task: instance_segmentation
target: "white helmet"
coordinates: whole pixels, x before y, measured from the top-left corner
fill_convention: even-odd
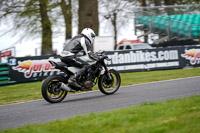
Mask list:
[[[93,30],[89,28],[86,28],[82,30],[81,34],[84,35],[90,40],[91,44],[93,44],[95,38],[95,34]]]

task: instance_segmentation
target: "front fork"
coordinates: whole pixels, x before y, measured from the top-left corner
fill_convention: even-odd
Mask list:
[[[112,78],[109,72],[109,70],[106,65],[104,61],[103,64],[103,66],[105,70],[105,75],[106,73],[109,79],[107,80],[112,80]]]

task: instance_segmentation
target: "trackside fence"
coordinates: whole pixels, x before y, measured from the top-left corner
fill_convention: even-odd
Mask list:
[[[0,63],[0,86],[9,84],[9,74],[8,67],[8,63]]]
[[[105,52],[111,60],[107,61],[106,60],[106,64],[110,70],[113,68],[122,73],[130,72],[147,71],[156,70],[173,69],[189,67],[200,67],[200,46],[184,46],[182,47],[159,48],[144,50],[137,50],[115,51],[107,51]],[[56,62],[60,62],[60,56],[50,55],[48,56],[43,56],[21,57],[10,57],[8,60],[8,65],[5,63],[0,65],[0,84],[3,85],[14,83],[23,83],[37,81],[42,81],[47,77],[51,75],[58,75],[63,74],[59,70],[52,68],[48,60],[52,60]]]

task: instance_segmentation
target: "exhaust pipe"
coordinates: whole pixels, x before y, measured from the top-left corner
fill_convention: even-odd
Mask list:
[[[61,82],[60,84],[60,88],[68,92],[76,92],[72,89],[67,85]]]

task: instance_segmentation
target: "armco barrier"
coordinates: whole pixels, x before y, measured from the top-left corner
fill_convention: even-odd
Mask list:
[[[8,67],[8,63],[0,63],[0,86],[4,85],[9,84],[9,79],[8,74],[9,76]]]

